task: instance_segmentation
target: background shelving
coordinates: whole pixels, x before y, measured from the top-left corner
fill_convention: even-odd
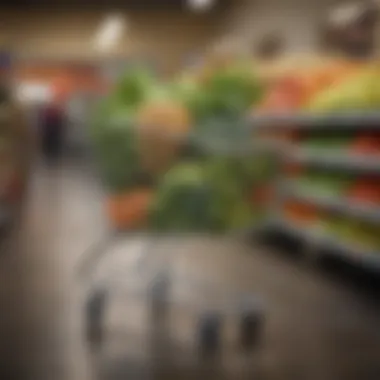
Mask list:
[[[297,188],[298,187],[290,182],[285,185],[284,190],[286,197],[315,205],[324,209],[343,214],[344,215],[348,215],[365,220],[375,223],[380,224],[380,207],[369,203],[354,201],[343,197],[324,195],[320,195],[306,192]]]
[[[303,114],[265,116],[252,118],[253,127],[266,142],[266,130],[272,133],[270,138],[282,148],[277,150],[281,162],[277,180],[273,214],[268,228],[277,230],[301,241],[307,249],[317,253],[327,251],[359,265],[380,269],[380,238],[375,237],[380,234],[380,145],[370,149],[357,149],[357,140],[362,132],[369,131],[377,139],[380,134],[380,113],[354,113],[347,115],[320,115],[314,116]],[[329,144],[329,139],[336,138],[337,130],[342,137],[343,144]],[[298,204],[301,210],[299,215],[286,211]],[[281,142],[275,140],[277,131],[292,132],[287,136],[280,135]],[[309,142],[322,136],[322,143],[313,145]]]
[[[341,258],[348,260],[352,263],[375,270],[380,270],[380,252],[367,249],[359,244],[354,244],[351,242],[341,240],[323,231],[319,226],[309,227],[298,225],[287,220],[278,219],[270,226],[304,243],[308,250],[312,249],[314,253],[320,253],[323,251],[327,251],[332,254]]]

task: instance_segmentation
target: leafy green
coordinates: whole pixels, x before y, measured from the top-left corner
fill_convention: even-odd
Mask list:
[[[112,97],[126,108],[131,109],[135,109],[148,99],[148,98],[155,87],[156,83],[154,76],[148,71],[142,68],[134,68],[126,71],[124,74],[119,80],[113,92]]]
[[[216,230],[220,228],[221,222],[215,214],[213,205],[214,199],[214,190],[205,178],[203,170],[201,166],[195,163],[184,163],[178,165],[170,170],[164,177],[162,182],[158,189],[154,203],[151,212],[151,226],[156,229],[166,231],[175,231],[180,232],[193,231]]]
[[[107,113],[100,114],[93,126],[92,134],[95,153],[103,180],[110,191],[115,192],[121,191],[128,187],[133,185],[140,173],[136,140],[136,134],[133,113],[126,111],[115,112],[111,115]]]
[[[251,67],[242,63],[238,63],[229,67],[215,70],[205,82],[201,84],[195,84],[185,80],[182,84],[182,98],[188,108],[192,114],[195,121],[200,122],[215,117],[241,117],[251,106],[259,101],[263,93],[262,85],[256,76],[254,75]]]

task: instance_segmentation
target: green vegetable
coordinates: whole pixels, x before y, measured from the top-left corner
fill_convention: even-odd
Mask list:
[[[100,114],[98,118],[94,123],[92,132],[94,149],[99,166],[101,175],[108,189],[112,192],[118,192],[136,184],[141,172],[139,166],[136,139],[136,134],[133,115],[127,111],[120,111],[118,112],[113,112],[113,115],[105,114]]]
[[[184,98],[185,104],[191,112],[195,121],[200,122],[215,117],[239,117],[244,114],[250,107],[261,99],[263,91],[260,81],[254,76],[251,66],[239,63],[226,68],[215,70],[205,82],[200,85],[193,85],[187,84]]]
[[[164,177],[158,189],[151,214],[151,221],[154,228],[167,231],[208,231],[221,232],[229,229],[245,227],[251,223],[253,215],[252,210],[246,201],[249,188],[248,184],[250,180],[243,161],[222,157],[218,158],[214,157],[208,159],[204,162],[194,162],[180,164],[170,170]]]
[[[100,103],[96,109],[92,124],[92,135],[95,153],[99,166],[102,177],[109,191],[114,192],[124,191],[127,187],[136,185],[141,177],[142,173],[139,163],[139,158],[137,150],[135,123],[135,115],[140,105],[152,96],[158,96],[157,92],[154,91],[155,81],[153,77],[147,70],[139,68],[134,68],[126,71],[119,81],[110,95]]]
[[[139,68],[134,68],[126,71],[124,75],[120,79],[117,84],[112,95],[116,102],[123,105],[124,107],[135,111],[142,103],[148,99],[156,84],[155,80],[152,74],[145,69]]]
[[[353,181],[352,177],[348,174],[340,173],[328,173],[317,171],[310,171],[294,181],[294,182],[299,189],[307,194],[323,196],[339,196],[344,195],[346,191]]]
[[[175,231],[180,232],[217,230],[221,228],[221,221],[215,213],[214,202],[215,191],[205,177],[202,167],[194,163],[185,163],[177,166],[172,169],[165,175],[161,184],[158,189],[151,212],[151,226],[155,229],[163,231]]]

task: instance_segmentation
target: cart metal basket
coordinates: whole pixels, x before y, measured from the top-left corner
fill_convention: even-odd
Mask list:
[[[231,238],[200,237],[186,236],[164,237],[160,235],[128,234],[119,233],[111,236],[85,255],[80,271],[85,297],[85,316],[86,336],[92,350],[95,365],[100,379],[143,378],[154,378],[157,374],[195,378],[204,370],[254,373],[253,355],[259,341],[263,319],[263,303],[258,292],[249,285],[250,274],[244,262],[250,257],[241,253],[248,249]],[[215,267],[215,260],[220,262]]]

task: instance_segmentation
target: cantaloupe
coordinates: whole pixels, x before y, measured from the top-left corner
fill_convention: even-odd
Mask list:
[[[176,158],[183,139],[185,139],[191,125],[190,115],[185,107],[170,100],[155,100],[144,105],[139,111],[137,119],[138,136],[139,150],[142,167],[153,175],[160,174],[169,168]]]

